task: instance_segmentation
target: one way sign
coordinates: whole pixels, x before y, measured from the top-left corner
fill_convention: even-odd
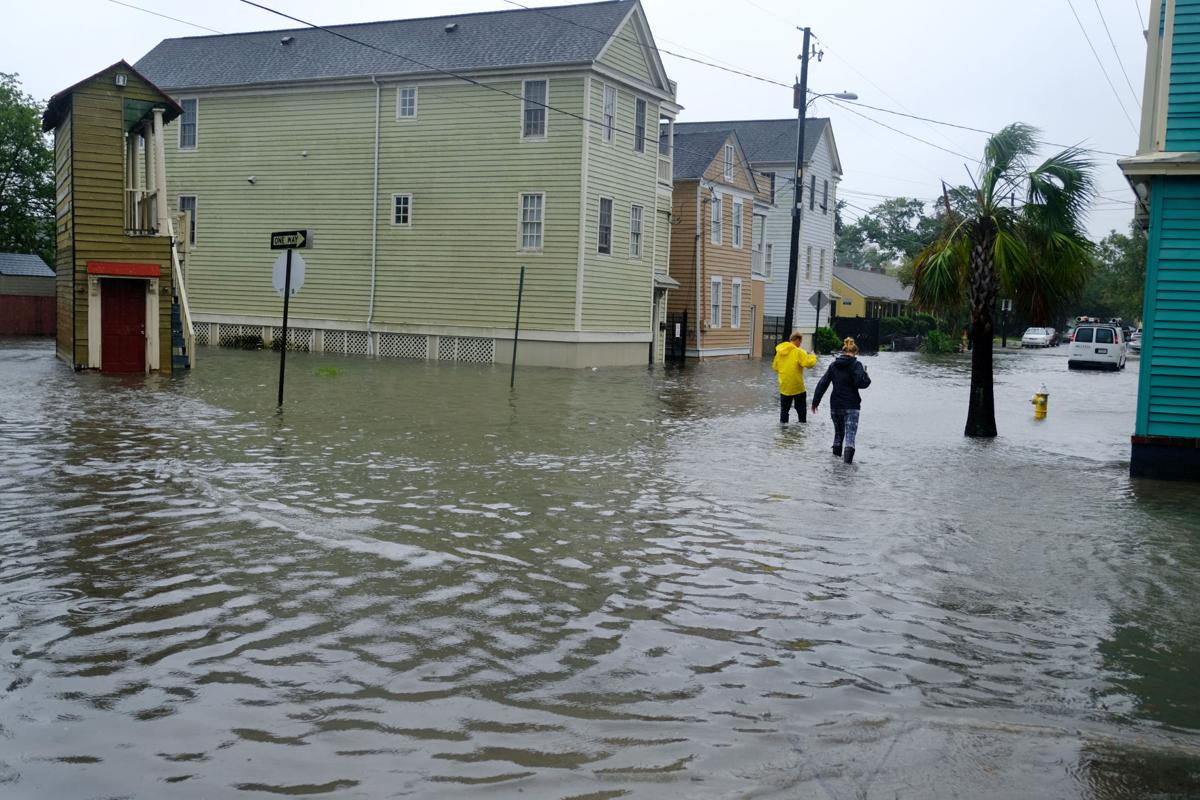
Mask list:
[[[295,230],[291,231],[272,232],[271,236],[271,249],[276,250],[280,250],[306,248],[309,246],[309,236],[307,230]]]

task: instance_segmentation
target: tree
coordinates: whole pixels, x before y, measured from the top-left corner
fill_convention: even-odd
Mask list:
[[[53,152],[40,128],[40,105],[21,90],[16,74],[0,73],[0,251],[38,254],[50,265],[54,265],[54,213]]]
[[[1146,270],[1146,235],[1136,223],[1131,223],[1128,236],[1114,231],[1099,242],[1094,252],[1092,268],[1083,295],[1075,306],[1075,314],[1108,318],[1117,316],[1132,322],[1142,317]]]
[[[1031,168],[1030,161],[1038,149],[1037,129],[1015,122],[992,136],[985,145],[975,187],[959,198],[961,210],[946,215],[946,226],[938,239],[918,253],[913,264],[913,300],[921,309],[944,312],[961,308],[965,297],[969,306],[972,347],[971,385],[965,435],[975,437],[996,436],[993,384],[993,312],[998,290],[1003,289],[1035,324],[1083,290],[1093,246],[1082,230],[1082,217],[1094,194],[1093,164],[1079,148],[1068,148]]]

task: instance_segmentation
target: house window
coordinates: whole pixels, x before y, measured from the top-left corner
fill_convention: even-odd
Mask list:
[[[734,278],[732,282],[731,293],[731,328],[740,328],[741,318],[742,290],[742,284],[741,279]]]
[[[823,185],[822,213],[827,215],[828,211],[829,185],[828,179],[825,179]]]
[[[776,173],[769,173],[769,182],[770,202],[775,204],[776,194]]]
[[[815,204],[815,192],[816,176],[814,173],[810,179],[809,211],[814,210]]]
[[[630,226],[629,230],[630,248],[630,256],[634,258],[641,258],[642,220],[642,206],[638,205],[631,205],[630,212]]]
[[[714,276],[711,280],[710,289],[710,328],[721,328],[722,292],[722,278],[718,276]]]
[[[522,138],[544,138],[547,133],[547,118],[548,82],[544,80],[525,80],[523,84],[523,100],[522,105],[523,113]]]
[[[393,225],[398,226],[410,226],[411,222],[412,198],[412,194],[395,194],[393,197]]]
[[[720,195],[712,198],[711,203],[711,217],[710,221],[711,233],[711,241],[715,244],[721,244],[723,239],[722,220],[722,203]]]
[[[820,251],[819,270],[819,281],[823,284],[824,278],[826,255],[826,249],[823,247]]]
[[[602,254],[611,254],[612,240],[613,200],[601,197],[599,203],[598,250]]]
[[[192,246],[196,245],[196,229],[197,197],[194,195],[180,195],[178,198],[178,212],[187,214],[189,218],[189,227],[188,244]]]
[[[604,85],[603,112],[604,140],[609,142],[613,141],[615,128],[615,123],[617,100],[617,90],[615,86]]]
[[[639,153],[645,152],[646,117],[647,104],[645,100],[641,98],[637,98],[635,102],[635,135],[634,150]]]
[[[397,90],[397,119],[414,118],[417,116],[417,87],[402,87]]]
[[[733,177],[734,146],[730,144],[726,144],[724,148],[724,163],[723,174],[725,182],[732,181]]]
[[[743,202],[740,200],[734,200],[732,204],[732,231],[733,245],[736,249],[742,247],[743,211]]]
[[[179,101],[184,113],[180,116],[179,139],[179,149],[196,149],[197,141],[198,98],[186,98]]]
[[[813,254],[813,247],[809,244],[806,251],[806,279],[811,280],[812,276]]]
[[[763,270],[765,277],[769,279],[773,277],[773,244],[767,243],[765,247],[764,261]]]
[[[521,197],[520,238],[520,249],[524,251],[541,251],[543,246],[543,227],[544,193],[523,193]]]

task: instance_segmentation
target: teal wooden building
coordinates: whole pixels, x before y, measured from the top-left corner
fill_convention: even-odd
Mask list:
[[[1148,48],[1138,155],[1119,163],[1136,194],[1138,221],[1148,229],[1148,257],[1137,415],[1131,454],[1132,476],[1200,481],[1200,0],[1160,0],[1151,4],[1147,38]]]

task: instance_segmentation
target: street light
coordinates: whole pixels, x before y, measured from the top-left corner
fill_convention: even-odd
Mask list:
[[[784,335],[789,337],[794,328],[794,320],[798,274],[798,256],[800,232],[800,201],[803,184],[802,168],[805,143],[805,121],[807,105],[822,97],[849,100],[857,100],[857,94],[845,91],[834,93],[813,93],[810,98],[807,83],[811,32],[809,28],[804,28],[801,77],[795,88],[794,103],[798,110],[797,146],[794,179],[788,278],[784,324]]]

